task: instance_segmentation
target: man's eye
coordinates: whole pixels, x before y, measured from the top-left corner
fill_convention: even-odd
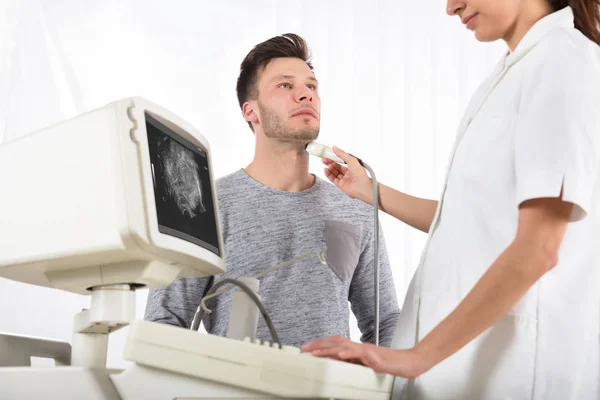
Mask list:
[[[292,85],[289,83],[282,83],[278,85],[278,87],[287,88],[292,88]]]
[[[312,91],[315,91],[317,89],[316,86],[316,85],[315,85],[310,84],[306,86]]]

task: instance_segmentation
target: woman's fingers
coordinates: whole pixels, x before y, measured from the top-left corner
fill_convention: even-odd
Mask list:
[[[320,349],[312,351],[312,354],[317,357],[330,358],[342,359],[340,355],[342,353],[346,350],[345,347],[332,347],[328,348]]]
[[[351,161],[354,157],[353,157],[341,149],[335,146],[333,146],[332,151],[347,164]]]
[[[337,176],[343,177],[346,174],[347,168],[344,167],[336,163],[334,163],[327,166],[327,167],[330,171],[331,172]]]
[[[335,146],[333,146],[332,150],[333,150],[335,154],[343,160],[346,164],[347,165],[352,168],[362,168],[360,164],[356,158]]]
[[[332,182],[336,184],[338,184],[341,179],[343,179],[345,174],[344,171],[339,168],[331,165],[324,169],[324,172],[327,178]]]
[[[322,338],[318,339],[301,346],[302,351],[309,352],[316,350],[321,350],[334,347],[337,347],[348,341],[349,343],[349,340],[340,336],[329,336]]]

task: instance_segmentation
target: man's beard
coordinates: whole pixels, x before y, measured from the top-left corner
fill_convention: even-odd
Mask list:
[[[307,126],[302,128],[295,129],[284,123],[279,116],[278,116],[269,109],[258,102],[259,111],[262,118],[263,130],[266,136],[270,138],[285,139],[292,140],[313,141],[318,137],[320,125],[319,123],[316,127],[311,127]]]

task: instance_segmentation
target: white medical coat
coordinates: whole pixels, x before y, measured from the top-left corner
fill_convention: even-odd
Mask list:
[[[439,205],[420,264],[408,290],[392,348],[411,348],[454,310],[496,259],[514,239],[517,229],[519,204],[528,199],[559,196],[563,189],[563,199],[575,205],[560,251],[558,265],[540,279],[502,319],[459,351],[415,380],[396,379],[392,399],[600,399],[600,193],[599,174],[600,152],[600,48],[574,29],[572,9],[568,7],[542,19],[533,26],[514,51],[504,57],[492,75],[474,95],[461,123]]]

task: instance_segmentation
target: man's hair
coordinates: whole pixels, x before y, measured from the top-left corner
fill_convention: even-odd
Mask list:
[[[241,63],[239,76],[237,80],[236,90],[240,109],[245,102],[258,97],[258,76],[266,67],[270,61],[276,58],[297,58],[303,60],[312,69],[310,50],[304,39],[297,35],[292,33],[289,33],[274,37],[255,46],[247,55]],[[248,123],[252,130],[252,125],[249,121]]]

